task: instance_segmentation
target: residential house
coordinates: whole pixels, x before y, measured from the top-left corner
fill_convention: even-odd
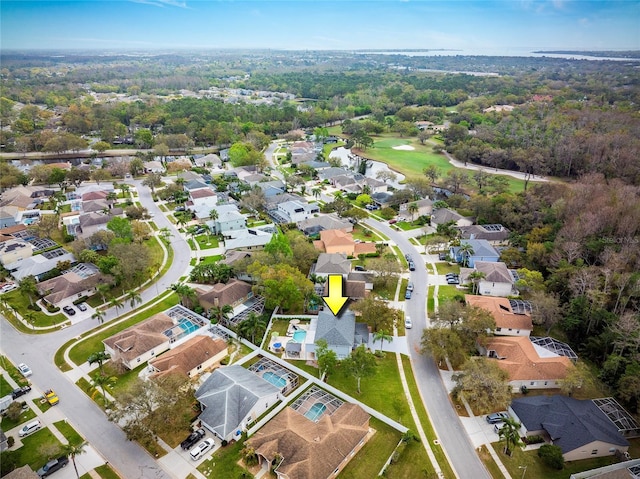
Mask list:
[[[190,194],[194,192],[199,190],[203,190],[214,191],[212,187],[205,182],[201,175],[198,175],[198,178],[192,179],[184,182],[183,187],[184,191]]]
[[[266,244],[270,242],[275,230],[274,225],[263,225],[263,226],[237,230],[230,230],[226,232],[225,247],[228,250],[238,249],[239,250],[258,250],[263,249]]]
[[[438,208],[433,211],[431,217],[431,226],[436,227],[440,224],[444,225],[448,223],[452,223],[456,226],[460,227],[467,226],[471,226],[473,223],[473,219],[461,215],[455,211],[447,208]]]
[[[250,438],[246,442],[258,455],[260,462],[265,461],[269,464],[276,464],[274,471],[279,479],[297,478],[314,479],[328,479],[337,476],[370,437],[369,424],[370,415],[358,405],[339,401],[340,405],[337,409],[331,408],[331,412],[325,411],[319,418],[315,418],[315,409],[309,409],[312,405],[303,404],[296,410],[292,407],[286,407]],[[305,402],[312,402],[311,398]]]
[[[640,476],[640,459],[632,459],[620,463],[616,463],[598,468],[571,474],[570,479],[638,479]]]
[[[0,207],[0,229],[13,226],[20,223],[16,221],[16,217],[19,211],[22,211],[18,207],[9,205],[7,206]]]
[[[347,259],[346,254],[338,253],[321,253],[313,267],[311,272],[319,276],[326,277],[331,274],[340,274],[346,279],[347,275],[351,272],[351,261]]]
[[[462,226],[458,227],[461,239],[474,239],[485,240],[494,245],[503,245],[507,243],[510,235],[510,231],[500,224],[488,224],[486,225],[478,225]]]
[[[81,204],[82,213],[101,212],[106,212],[110,210],[114,204],[114,200],[100,199],[93,200],[83,200]]]
[[[3,479],[40,479],[40,477],[29,465],[25,465],[16,469],[3,476]]]
[[[210,213],[212,209],[215,209],[218,203],[218,195],[208,186],[205,188],[201,188],[189,191],[189,200],[186,204],[187,209],[195,214],[197,219],[202,220],[210,217]]]
[[[327,162],[314,160],[312,161],[307,161],[300,164],[300,166],[306,166],[312,168],[318,172],[327,169],[331,167],[331,164]]]
[[[143,164],[145,171],[145,173],[155,173],[164,174],[165,170],[164,166],[161,161],[157,161],[153,160],[155,161],[148,161]]]
[[[33,253],[33,246],[25,240],[14,238],[10,238],[0,242],[0,263],[5,267],[10,264],[12,264],[25,259],[31,257]]]
[[[470,239],[468,240],[460,240],[460,246],[450,246],[450,257],[455,259],[455,261],[472,268],[473,268],[476,261],[489,262],[499,262],[500,254],[487,240],[481,240]],[[466,244],[470,249],[465,251]]]
[[[110,354],[113,359],[122,361],[123,365],[129,369],[133,369],[152,358],[168,350],[171,344],[182,340],[196,334],[199,330],[209,324],[207,319],[180,305],[177,305],[164,312],[158,313],[146,320],[130,327],[102,341],[105,347],[105,351]]]
[[[530,336],[533,326],[530,313],[516,310],[512,306],[510,300],[500,297],[469,295],[465,295],[465,301],[468,306],[474,306],[479,307],[491,313],[496,323],[496,327],[493,334],[503,336]]]
[[[496,262],[476,261],[473,268],[461,268],[460,275],[460,280],[461,284],[470,283],[473,281],[468,276],[475,272],[484,274],[484,277],[477,282],[477,293],[481,295],[506,297],[512,295],[516,295],[514,276],[503,262]]]
[[[179,373],[191,378],[195,377],[215,365],[228,355],[228,350],[226,342],[220,338],[214,338],[204,335],[197,335],[174,348],[149,361],[149,369],[156,374],[164,374]]]
[[[185,184],[189,183],[191,181],[196,180],[201,182],[204,183],[203,179],[201,174],[188,170],[182,170],[184,171],[179,171],[176,175],[177,178],[181,178],[184,179]],[[191,163],[189,159],[189,168],[191,167]]]
[[[278,218],[284,219],[286,223],[297,223],[307,219],[320,212],[319,206],[314,203],[307,203],[297,200],[277,204],[277,208]]]
[[[347,220],[340,218],[333,214],[320,214],[320,215],[307,219],[297,223],[298,229],[302,231],[305,235],[310,236],[318,234],[324,230],[340,230],[346,233],[349,233],[353,231],[353,224]]]
[[[74,230],[78,238],[87,239],[97,232],[107,229],[107,223],[116,217],[121,217],[123,213],[123,208],[113,208],[107,212],[93,212],[80,215],[78,219],[78,224]]]
[[[253,296],[252,286],[246,282],[235,279],[231,279],[227,284],[222,283],[218,283],[206,291],[201,285],[195,290],[200,304],[208,314],[212,308],[227,305],[235,307],[243,303]]]
[[[484,346],[479,346],[480,353],[490,358],[495,358],[499,367],[508,373],[509,383],[514,393],[519,392],[524,388],[529,389],[542,389],[559,388],[562,381],[574,366],[568,357],[555,354],[544,348],[533,344],[528,337],[512,337],[502,336],[489,338]]]
[[[349,356],[354,348],[362,344],[368,344],[369,330],[366,323],[356,323],[355,313],[345,307],[337,317],[328,309],[320,311],[317,317],[312,318],[303,344],[298,349],[301,358],[310,359],[314,358],[317,341],[321,339],[325,340],[329,349],[335,351],[338,359],[343,359]],[[291,356],[295,356],[296,343],[291,341],[285,345],[285,352]]]
[[[393,198],[393,194],[386,192],[381,192],[377,193],[374,193],[370,195],[374,204],[381,208],[389,207],[391,205]]]
[[[56,267],[59,262],[75,262],[76,260],[73,254],[61,248],[58,248],[53,250],[44,252],[40,254],[28,257],[6,265],[5,267],[18,282],[28,276],[34,276],[38,282],[43,275]]]
[[[36,285],[39,295],[43,297],[44,302],[56,307],[61,307],[68,305],[81,298],[87,296],[91,296],[97,292],[96,287],[100,284],[106,284],[108,280],[98,269],[95,265],[88,263],[80,263],[61,275],[41,282]]]
[[[368,289],[367,288],[368,283],[366,281],[362,280],[347,279],[344,283],[344,295],[352,300],[363,299],[366,297]],[[316,286],[316,291],[323,296],[327,297],[329,293],[328,286],[328,281],[319,286],[321,287]],[[351,277],[351,274],[348,275]]]
[[[373,291],[373,282],[374,274],[370,272],[365,272],[353,271],[348,274],[347,279],[348,282],[363,282],[365,285],[365,291]]]
[[[432,209],[433,201],[428,198],[424,199],[410,202],[399,205],[399,218],[406,221],[411,221],[422,216],[428,216],[432,214]],[[408,211],[409,205],[415,205],[418,209],[412,213]]]
[[[219,168],[222,166],[222,159],[217,155],[212,153],[201,157],[195,158],[194,161],[195,165],[199,167],[205,167],[212,168],[210,167]]]
[[[561,448],[565,461],[570,461],[614,455],[618,452],[627,452],[630,443],[625,439],[611,420],[592,400],[580,400],[560,395],[552,396],[527,396],[515,399],[511,403],[508,412],[516,421],[522,424],[521,431],[521,436],[540,435],[547,438],[553,444]]]
[[[34,209],[43,199],[53,194],[54,190],[40,186],[25,186],[19,185],[3,192],[0,196],[0,207],[12,206],[20,210]]]
[[[212,432],[218,439],[228,441],[239,438],[247,426],[280,400],[280,389],[266,380],[239,365],[232,365],[216,369],[196,391],[195,396],[200,403],[202,411],[199,418],[203,426]]]
[[[217,233],[228,237],[229,232],[246,229],[246,216],[240,213],[236,204],[228,204],[226,205],[217,205],[214,209],[218,212],[218,217],[214,220],[210,220],[206,222],[207,226]]]
[[[286,192],[286,185],[280,180],[275,180],[271,181],[258,182],[256,186],[260,188],[264,192],[265,198],[268,198],[279,195]]]
[[[233,170],[236,174],[237,178],[241,181],[244,181],[247,176],[253,175],[259,173],[258,168],[254,165],[249,165],[247,166],[243,166],[235,168]]]
[[[386,193],[388,190],[388,186],[386,182],[374,178],[366,177],[360,183],[362,187],[363,192],[366,186],[367,188],[368,186],[369,194],[382,193]]]
[[[343,253],[347,255],[356,257],[361,254],[369,254],[376,253],[376,247],[375,243],[369,242],[356,242],[351,233],[346,233],[341,230],[325,230],[320,232],[320,240],[314,241],[314,246],[319,250],[326,253]]]
[[[353,172],[349,170],[342,168],[336,167],[332,167],[318,172],[318,176],[321,181],[328,180],[330,181],[332,178],[342,176],[349,176],[353,174]]]

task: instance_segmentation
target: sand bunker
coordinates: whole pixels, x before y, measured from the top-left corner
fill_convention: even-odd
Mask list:
[[[392,147],[392,149],[397,150],[404,150],[411,151],[416,149],[412,146],[408,145],[402,145],[400,146],[396,146]]]

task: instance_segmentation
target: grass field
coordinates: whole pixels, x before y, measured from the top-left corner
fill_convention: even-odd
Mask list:
[[[69,443],[70,444],[77,445],[81,444],[84,440],[80,435],[66,420],[62,420],[54,423],[53,424],[58,431],[63,434]]]
[[[55,451],[51,456],[55,457],[62,448],[62,443],[46,428],[42,429],[21,439],[23,446],[16,450],[19,452],[18,466],[28,464],[33,470],[37,470],[47,462],[48,458],[42,451]]]

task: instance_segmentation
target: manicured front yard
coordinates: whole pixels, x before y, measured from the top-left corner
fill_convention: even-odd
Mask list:
[[[438,289],[438,298],[439,302],[447,301],[452,299],[458,296],[463,296],[467,293],[466,289],[459,289],[454,285],[440,285]]]
[[[19,454],[18,463],[18,467],[27,464],[34,470],[36,470],[43,466],[50,458],[56,456],[62,448],[62,443],[46,428],[42,429],[21,439],[23,444],[17,451]],[[45,451],[49,451],[52,453],[48,455]]]
[[[0,365],[19,386],[23,386],[28,385],[29,382],[8,359],[4,356],[0,356]],[[8,385],[8,391],[10,392],[14,389]]]
[[[54,423],[53,424],[58,431],[63,434],[69,443],[70,444],[77,445],[81,444],[84,440],[80,435],[66,420],[62,420]]]
[[[54,326],[69,320],[63,313],[58,313],[51,316],[46,314],[41,311],[36,311],[29,309],[30,303],[29,298],[17,289],[15,290],[4,294],[2,298],[28,322],[29,315],[33,315],[33,325],[37,327]],[[30,330],[27,326],[26,330]]]
[[[215,248],[219,247],[219,242],[217,237],[212,235],[203,234],[195,237],[195,239],[198,243],[201,250]]]
[[[171,307],[178,304],[178,298],[176,294],[172,293],[164,298],[161,302],[150,308],[131,317],[126,320],[105,329],[98,334],[89,338],[82,340],[72,347],[69,354],[70,359],[77,365],[83,364],[91,353],[104,350],[103,340],[137,323]]]
[[[16,420],[11,420],[7,415],[3,415],[2,420],[0,426],[3,431],[7,431],[36,417],[35,412],[30,408],[25,411],[22,411],[18,419]],[[20,403],[20,398],[18,400]]]
[[[215,452],[210,459],[203,462],[197,469],[208,478],[212,479],[231,478],[239,478],[243,472],[249,472],[237,463],[240,458],[240,452],[243,448],[244,440],[241,440],[220,449]],[[246,477],[252,477],[250,475]]]

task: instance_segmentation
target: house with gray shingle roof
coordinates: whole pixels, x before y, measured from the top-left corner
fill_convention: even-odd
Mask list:
[[[452,221],[456,227],[469,226],[473,224],[473,219],[465,217],[461,215],[455,211],[447,208],[439,208],[434,210],[431,216],[431,226],[435,227],[440,224],[446,224]]]
[[[450,247],[450,256],[455,259],[456,262],[464,263],[468,266],[473,268],[476,261],[491,262],[499,262],[500,254],[487,240],[460,240],[460,246],[454,246]],[[461,248],[465,245],[468,245],[473,249],[467,253]]]
[[[517,295],[514,285],[515,279],[505,263],[501,262],[497,262],[475,261],[474,268],[461,268],[460,273],[460,280],[461,284],[470,283],[469,275],[474,272],[484,273],[484,277],[478,281],[478,286],[477,290],[478,294],[488,296],[497,296],[506,297],[512,295]]]
[[[561,448],[565,461],[614,455],[616,451],[625,452],[629,449],[629,442],[622,436],[617,427],[601,409],[591,400],[580,400],[560,395],[551,396],[530,396],[514,399],[509,408],[509,414],[518,422],[522,424],[521,431],[521,436],[541,435],[548,438],[553,444]]]
[[[341,253],[321,253],[318,258],[311,272],[319,276],[327,276],[330,274],[341,274],[345,279],[351,270],[351,262],[348,260],[346,255]]]
[[[349,220],[342,219],[333,214],[319,214],[318,216],[306,219],[297,223],[297,227],[307,236],[318,234],[324,230],[333,230],[331,229],[340,230],[349,233],[353,231],[353,224],[348,221]]]
[[[280,400],[280,389],[264,379],[239,365],[232,365],[216,369],[196,391],[195,396],[200,403],[202,411],[199,418],[203,425],[220,439],[229,441],[238,438],[247,427],[248,423],[254,421],[267,410]]]
[[[315,350],[316,342],[321,339],[326,341],[329,349],[335,351],[339,359],[343,359],[349,356],[354,348],[361,344],[365,344],[368,342],[369,334],[368,326],[363,323],[356,323],[355,314],[346,307],[337,317],[328,309],[319,312],[318,317],[312,319],[305,339],[304,350],[304,356],[309,357]],[[288,342],[286,346],[290,346]]]

